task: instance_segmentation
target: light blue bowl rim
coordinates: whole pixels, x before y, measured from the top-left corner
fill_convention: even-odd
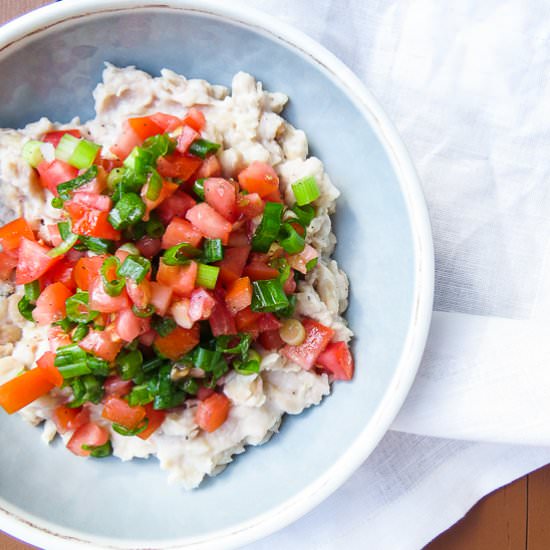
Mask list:
[[[342,89],[364,115],[382,144],[397,176],[411,222],[415,269],[414,305],[403,350],[391,382],[372,420],[337,462],[314,482],[273,511],[227,530],[213,532],[206,537],[181,539],[155,544],[148,544],[148,548],[235,548],[270,534],[294,521],[312,509],[344,483],[371,453],[387,431],[402,405],[415,377],[422,356],[430,325],[433,301],[434,275],[433,247],[429,217],[418,177],[405,148],[395,129],[377,102],[351,70],[331,53],[308,36],[279,20],[238,1],[226,2],[214,0],[78,0],[51,4],[11,21],[0,29],[0,52],[31,36],[64,22],[100,13],[147,8],[180,9],[203,15],[221,17],[287,44],[317,66]],[[0,526],[7,533],[40,547],[68,550],[99,548],[140,548],[139,540],[122,545],[110,539],[85,537],[79,532],[61,527],[32,516],[0,499]]]

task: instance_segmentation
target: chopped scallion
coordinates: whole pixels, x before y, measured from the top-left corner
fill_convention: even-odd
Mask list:
[[[146,198],[151,201],[155,201],[159,198],[162,188],[163,184],[162,179],[156,169],[153,169],[150,174],[148,179],[147,186]]]
[[[96,458],[103,458],[107,457],[111,455],[113,451],[111,442],[109,439],[104,445],[98,446],[82,445],[82,449],[86,451],[90,451],[90,456]]]
[[[29,321],[34,322],[32,312],[36,306],[30,302],[26,296],[23,296],[18,302],[18,310],[22,317]]]
[[[133,192],[129,192],[123,194],[110,212],[108,219],[112,226],[116,229],[124,229],[141,221],[146,209],[145,205],[139,195]]]
[[[121,266],[120,261],[116,256],[111,256],[106,258],[101,267],[100,272],[103,285],[106,293],[110,296],[119,296],[124,288],[126,281],[119,271]]]
[[[147,259],[141,256],[132,254],[127,256],[120,267],[118,268],[117,273],[122,277],[131,279],[139,284],[144,280],[147,274],[151,269],[151,262]]]
[[[152,322],[152,328],[162,337],[168,336],[177,326],[176,322],[172,318],[168,317],[164,317],[154,316]]]
[[[321,195],[315,177],[312,176],[308,176],[297,181],[292,184],[292,188],[295,196],[297,205],[301,207],[309,204],[315,200]]]
[[[223,260],[224,255],[223,251],[223,247],[221,239],[205,239],[203,246],[203,257],[202,259],[204,263],[211,263]]]
[[[69,200],[71,197],[71,192],[80,187],[93,180],[97,176],[98,172],[98,167],[94,165],[90,167],[87,171],[73,179],[63,183],[57,185],[57,189],[59,197],[63,200]],[[65,134],[65,136],[69,136],[71,134]]]
[[[101,146],[82,138],[77,145],[68,161],[69,164],[79,169],[86,169],[93,165]]]
[[[87,291],[78,290],[75,294],[67,299],[65,303],[67,318],[71,321],[78,323],[87,323],[92,321],[99,316],[99,311],[89,310],[89,296]]]
[[[193,258],[201,257],[202,251],[185,242],[174,246],[166,250],[163,255],[163,262],[167,265],[172,266],[179,265],[183,265],[189,262]]]
[[[193,191],[197,197],[203,201],[205,200],[204,189],[204,183],[205,179],[203,178],[199,178],[194,182],[193,187]]]
[[[24,285],[24,294],[30,303],[35,303],[38,298],[40,294],[40,284],[38,280],[28,283]]]
[[[210,153],[215,153],[220,149],[220,144],[211,142],[201,138],[199,138],[192,143],[188,149],[189,153],[190,153],[203,159]]]
[[[272,279],[268,280],[253,281],[253,291],[251,307],[252,311],[261,312],[273,312],[284,309],[290,304],[284,291],[280,280],[276,279]]]
[[[70,234],[61,244],[56,247],[52,249],[47,253],[50,257],[54,258],[65,254],[78,242],[79,236],[71,232]]]
[[[254,251],[267,252],[272,243],[277,239],[280,229],[283,210],[283,205],[279,203],[267,201],[265,207],[262,219],[252,239],[252,247]]]
[[[34,140],[30,140],[23,145],[22,152],[22,157],[31,167],[36,168],[44,159],[41,149],[43,143],[39,141]]]
[[[147,417],[134,429],[129,429],[121,425],[116,423],[112,423],[112,427],[114,431],[123,436],[128,436],[128,437],[137,435],[142,432],[148,427],[149,421]]]
[[[198,267],[196,279],[196,285],[201,286],[208,289],[213,289],[215,288],[220,269],[219,267],[205,264],[201,263],[198,263]]]
[[[122,380],[130,380],[136,377],[141,370],[143,363],[143,357],[140,351],[138,349],[122,353],[117,356],[116,361],[118,371]]]
[[[283,223],[280,229],[279,238],[279,245],[289,254],[296,254],[302,251],[305,246],[305,240],[290,223]]]

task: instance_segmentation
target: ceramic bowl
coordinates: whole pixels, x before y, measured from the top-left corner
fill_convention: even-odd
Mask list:
[[[84,0],[53,4],[14,21],[0,29],[0,127],[19,127],[44,115],[56,121],[93,117],[92,89],[100,79],[105,60],[120,66],[134,65],[155,75],[165,66],[189,77],[198,77],[229,86],[233,74],[242,69],[256,76],[268,90],[285,92],[292,98],[285,114],[289,121],[307,133],[312,153],[319,157],[342,194],[334,221],[339,244],[335,255],[351,280],[351,299],[347,318],[356,335],[353,347],[357,371],[352,383],[337,383],[331,396],[301,415],[286,418],[279,433],[266,445],[250,449],[223,472],[191,493],[169,484],[155,459],[122,463],[116,459],[81,460],[56,443],[50,449],[41,442],[39,429],[27,425],[19,418],[0,414],[0,528],[40,547],[72,550],[100,546],[115,548],[225,548],[239,546],[266,535],[300,517],[336,489],[367,458],[387,430],[400,407],[413,380],[425,342],[431,311],[433,284],[433,257],[428,217],[417,178],[401,141],[379,106],[354,75],[330,53],[299,32],[245,5],[194,0]]]

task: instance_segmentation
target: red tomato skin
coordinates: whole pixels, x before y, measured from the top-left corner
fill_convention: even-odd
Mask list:
[[[72,343],[70,336],[63,331],[60,326],[50,326],[48,329],[48,339],[50,351],[55,352],[58,348],[62,346],[69,345]]]
[[[146,415],[148,419],[148,424],[145,430],[136,435],[141,439],[146,440],[156,431],[160,428],[166,417],[166,412],[161,410],[155,410],[152,404],[145,405]]]
[[[173,293],[179,296],[188,297],[190,296],[195,286],[198,267],[196,262],[192,261],[188,264],[180,266],[168,266],[162,261],[160,261],[157,276],[157,281],[165,286],[172,288]]]
[[[48,253],[51,249],[28,239],[22,237],[20,242],[18,262],[17,263],[15,280],[16,284],[24,284],[29,283],[41,277],[45,273],[56,263],[61,259],[61,255],[55,258],[51,258]]]
[[[40,176],[40,182],[42,186],[50,191],[53,195],[58,196],[57,186],[60,184],[70,180],[76,178],[78,174],[78,169],[60,160],[55,160],[51,162],[43,161],[37,166],[37,170]]]
[[[0,228],[0,243],[4,252],[15,250],[19,248],[21,237],[24,237],[29,240],[34,241],[35,237],[33,232],[29,224],[24,218],[21,217],[6,224]]]
[[[91,330],[85,338],[79,342],[79,346],[86,351],[91,353],[96,356],[109,362],[112,362],[120,351],[124,343],[114,332],[108,328],[102,331]]]
[[[0,252],[0,280],[6,280],[10,278],[17,264],[17,257],[11,253]]]
[[[131,406],[124,400],[119,397],[113,395],[108,397],[104,401],[104,407],[102,413],[102,417],[121,425],[130,430],[134,429],[144,420],[146,413],[144,407],[140,406]]]
[[[216,392],[211,388],[204,387],[200,387],[197,393],[197,399],[201,401],[205,400]]]
[[[157,314],[163,316],[165,315],[169,307],[172,297],[173,292],[171,287],[161,284],[157,282],[151,282],[151,303],[155,308]]]
[[[250,280],[248,277],[242,277],[233,282],[231,286],[228,289],[225,298],[226,306],[233,315],[251,305],[252,297],[252,288]]]
[[[195,107],[191,107],[184,118],[182,123],[189,126],[198,132],[201,132],[205,125],[206,121],[204,114],[199,109]]]
[[[235,321],[225,304],[225,303],[220,300],[216,300],[216,303],[208,320],[213,334],[215,336],[236,334],[237,332]]]
[[[330,372],[335,380],[343,380],[348,381],[352,379],[354,371],[354,364],[352,355],[346,342],[341,341],[339,342],[330,343],[326,348],[324,352],[320,354],[315,363]]]
[[[162,239],[162,248],[167,249],[179,244],[186,242],[197,248],[202,240],[202,235],[200,231],[195,228],[192,224],[185,220],[175,216],[167,227]]]
[[[195,179],[203,178],[218,177],[222,175],[222,167],[220,161],[216,155],[211,155],[206,158],[198,170],[195,174]]]
[[[200,135],[198,132],[188,125],[184,125],[180,134],[178,135],[176,148],[180,153],[185,154],[191,145]]]
[[[218,429],[226,420],[229,414],[231,403],[229,399],[224,394],[218,393],[214,393],[203,401],[200,402],[195,413],[195,421],[199,427],[209,433],[210,433]]]
[[[81,138],[81,132],[77,129],[68,129],[66,130],[50,131],[45,134],[41,141],[47,143],[51,143],[55,147],[57,147],[61,139],[65,134],[69,134],[77,138]]]
[[[139,137],[143,141],[150,137],[162,133],[162,129],[155,121],[152,117],[146,116],[144,117],[134,117],[127,120],[129,126]]]
[[[140,309],[144,309],[151,301],[152,292],[151,283],[145,278],[141,283],[137,283],[131,279],[127,279],[126,284],[126,290],[130,299],[136,307]]]
[[[168,225],[175,217],[182,218],[190,208],[196,205],[196,201],[189,195],[183,191],[179,190],[171,196],[164,200],[156,210],[156,212],[163,224]]]
[[[182,120],[175,116],[159,112],[154,114],[150,115],[150,119],[161,128],[162,132],[171,132],[183,124]]]
[[[122,127],[122,131],[116,143],[111,147],[110,151],[121,160],[124,160],[128,156],[135,146],[142,145],[143,141],[139,136],[132,128],[126,120]]]
[[[239,195],[237,199],[237,210],[240,215],[247,219],[251,219],[263,213],[265,207],[265,203],[262,199],[259,194],[255,193],[251,193],[246,195]]]
[[[87,191],[78,191],[73,194],[72,199],[73,202],[82,206],[106,212],[110,211],[112,207],[112,200],[108,196],[95,193]]]
[[[54,386],[43,369],[35,368],[21,374],[10,380],[0,386],[0,406],[9,414],[16,412],[40,397],[48,393]]]
[[[32,313],[33,318],[39,325],[46,325],[62,319],[66,316],[65,302],[73,293],[60,282],[56,282],[47,286],[41,293],[36,302],[36,306]]]
[[[196,321],[208,319],[211,315],[216,302],[211,293],[202,288],[197,288],[191,292],[189,311],[189,315],[192,321],[196,322]]]
[[[263,348],[269,351],[273,351],[281,349],[285,345],[284,341],[280,338],[279,330],[271,330],[260,333],[259,337],[259,341]]]
[[[251,193],[257,193],[263,198],[277,191],[279,187],[279,179],[275,171],[269,164],[257,161],[254,161],[245,169],[239,173],[238,180],[241,187]]]
[[[160,157],[157,162],[157,169],[160,175],[165,178],[179,178],[187,182],[199,169],[203,162],[200,158],[189,155],[182,155],[176,152],[165,157]]]
[[[117,376],[110,376],[105,380],[104,385],[105,396],[109,397],[113,395],[118,397],[122,397],[128,394],[131,390],[133,386],[133,382],[130,380],[123,380]]]
[[[54,409],[52,419],[56,425],[57,431],[62,434],[66,433],[67,431],[76,430],[81,426],[89,422],[90,418],[90,414],[89,409],[81,407],[77,408],[71,408],[64,405],[60,405]]]
[[[244,269],[244,274],[254,281],[261,280],[267,280],[277,278],[279,274],[278,270],[267,265],[267,259],[266,255],[256,254],[251,256],[250,262],[248,264]]]
[[[262,332],[274,330],[278,330],[282,325],[281,321],[272,313],[262,313],[258,321],[258,328],[260,332]]]
[[[206,237],[212,239],[220,238],[223,244],[227,244],[230,233],[232,229],[232,225],[209,205],[205,203],[200,203],[186,212],[186,219],[190,222]]]
[[[104,428],[92,422],[88,422],[77,429],[67,444],[67,448],[74,454],[78,456],[89,456],[91,452],[83,449],[82,446],[87,445],[95,447],[106,444],[109,439],[108,431]]]
[[[142,334],[148,331],[150,327],[150,322],[149,318],[140,318],[135,315],[131,309],[125,309],[118,312],[115,323],[115,328],[118,335],[121,339],[129,343]]]
[[[54,364],[55,358],[55,353],[49,351],[44,353],[41,357],[36,360],[37,368],[43,369],[46,376],[52,384],[60,388],[65,380],[57,368]]]
[[[235,317],[235,321],[238,332],[246,332],[251,334],[255,338],[259,335],[258,323],[259,319],[262,317],[262,313],[254,312],[248,307],[236,313]]]
[[[73,275],[75,282],[80,289],[87,291],[89,288],[93,280],[96,279],[101,267],[107,256],[103,255],[97,255],[99,256],[84,257],[80,258],[76,263],[73,271]]]
[[[306,331],[306,337],[303,343],[298,346],[293,346],[287,345],[281,350],[281,354],[308,371],[315,363],[320,354],[324,351],[334,335],[334,331],[330,328],[306,317],[302,322]]]
[[[204,189],[205,201],[221,215],[227,220],[231,222],[235,221],[237,217],[237,191],[235,185],[222,178],[209,178],[204,181]]]
[[[89,303],[90,309],[98,311],[102,313],[114,313],[120,310],[130,307],[130,302],[126,291],[124,288],[120,295],[115,297],[109,296],[105,290],[101,278],[96,276],[92,281],[89,287]]]
[[[65,202],[65,209],[69,214],[72,224],[72,231],[79,235],[101,238],[118,241],[121,237],[120,232],[114,229],[108,220],[109,212],[95,209],[79,204],[73,200]]]
[[[250,245],[241,247],[233,248],[229,247],[224,250],[224,259],[216,263],[220,268],[218,279],[224,286],[228,286],[243,275],[243,272],[251,249]]]

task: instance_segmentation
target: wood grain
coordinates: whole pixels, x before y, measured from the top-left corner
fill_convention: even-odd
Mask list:
[[[427,546],[425,550],[550,550],[550,465],[505,487],[486,497],[469,512],[466,517],[440,536]],[[0,24],[21,14],[49,3],[51,0],[0,0]],[[0,532],[0,550],[27,550],[34,548]]]

